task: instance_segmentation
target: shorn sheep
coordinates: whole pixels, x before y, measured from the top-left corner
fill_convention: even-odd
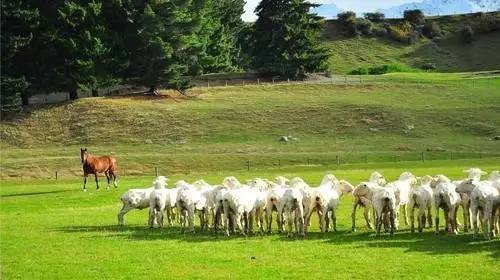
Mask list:
[[[407,209],[406,205],[408,204],[410,191],[412,186],[416,184],[416,177],[410,172],[404,172],[399,176],[398,180],[388,183],[386,186],[394,189],[396,197],[396,209],[395,226],[397,230],[399,227],[399,209],[402,208],[403,216],[406,225],[408,225],[408,220]]]
[[[371,196],[372,193],[366,188],[361,188],[355,187],[352,193],[354,198],[353,200],[351,216],[352,222],[352,226],[351,231],[354,232],[356,231],[355,220],[356,222],[356,211],[358,207],[364,207],[364,212],[363,212],[366,225],[369,229],[373,229],[370,220],[369,212],[372,207]],[[362,183],[372,184],[375,186],[382,186],[386,184],[386,181],[383,175],[376,171],[371,174],[368,182],[364,182]]]
[[[284,216],[287,222],[287,236],[290,237],[292,236],[292,225],[294,225],[295,233],[301,236],[305,236],[305,229],[304,213],[302,201],[303,200],[302,193],[299,189],[295,188],[287,188],[284,192],[282,199]]]
[[[436,186],[434,190],[433,197],[434,204],[435,210],[435,233],[439,235],[439,210],[443,209],[445,220],[445,230],[451,233],[456,234],[458,233],[456,215],[459,206],[461,201],[460,195],[456,192],[456,185],[451,182],[446,176],[442,175],[437,175],[434,179]]]
[[[385,188],[376,187],[374,190],[373,196],[372,198],[373,206],[376,212],[376,234],[380,235],[381,228],[384,221],[388,220],[390,227],[390,234],[392,235],[395,230],[395,224],[397,207],[397,203],[396,194],[394,189],[389,187]]]
[[[492,181],[487,180],[478,182],[474,181],[472,182],[475,186],[470,195],[470,205],[472,217],[472,223],[474,230],[474,236],[476,236],[479,231],[478,223],[477,222],[478,216],[482,223],[483,231],[484,235],[487,240],[491,239],[491,235],[495,236],[496,220],[496,213],[500,203],[500,194],[498,189],[494,187]]]
[[[467,233],[470,226],[471,228],[472,218],[470,212],[470,193],[472,189],[465,191],[461,191],[457,189],[459,192],[461,198],[460,207],[461,205],[463,210],[464,230]],[[468,174],[467,178],[463,180],[452,181],[457,187],[465,181],[471,179],[476,181],[480,181],[482,175],[486,175],[487,173],[478,168],[470,168],[470,169],[462,171]]]
[[[148,225],[153,228],[155,220],[157,222],[160,228],[163,228],[163,216],[166,209],[170,204],[168,200],[169,200],[169,190],[165,188],[167,184],[166,182],[168,179],[163,176],[158,176],[153,183],[154,188],[150,195],[150,205]]]
[[[127,191],[121,196],[121,200],[123,204],[117,216],[118,221],[118,225],[123,226],[124,224],[124,215],[133,209],[137,209],[141,210],[150,207],[150,195],[154,188],[154,187],[143,189],[131,189]]]
[[[415,209],[418,209],[417,217],[418,229],[419,232],[422,232],[427,220],[429,227],[432,227],[432,213],[433,191],[431,187],[431,184],[433,180],[432,176],[427,175],[421,178],[421,184],[417,187],[412,189],[410,192],[408,207],[410,218],[410,222],[411,230],[412,234],[415,230],[414,213]],[[425,215],[427,210],[427,216]]]
[[[267,193],[267,198],[266,196],[267,201],[265,210],[266,212],[266,219],[267,231],[269,234],[272,233],[272,214],[275,210],[277,213],[276,219],[278,228],[278,232],[283,232],[283,206],[284,208],[283,198],[285,191],[290,188],[285,184],[290,181],[286,177],[277,176],[275,184],[269,184],[272,185],[271,189]]]
[[[179,187],[178,191],[176,204],[178,212],[180,217],[181,227],[184,232],[187,226],[187,232],[194,232],[194,219],[195,211],[197,208],[197,204],[199,204],[202,199],[200,192],[193,186],[182,180],[175,183],[176,187]]]

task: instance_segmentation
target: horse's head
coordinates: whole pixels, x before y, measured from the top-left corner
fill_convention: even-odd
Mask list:
[[[86,160],[88,155],[87,148],[81,148],[81,160],[82,164],[85,163]]]

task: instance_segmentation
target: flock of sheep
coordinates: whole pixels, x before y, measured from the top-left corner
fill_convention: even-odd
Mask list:
[[[153,228],[155,224],[162,228],[165,215],[171,226],[177,215],[183,231],[194,232],[194,222],[195,212],[199,215],[201,230],[208,230],[209,226],[217,233],[222,227],[227,235],[237,231],[245,235],[251,233],[254,221],[262,234],[267,226],[267,232],[271,234],[273,213],[277,211],[276,220],[279,232],[285,232],[290,236],[294,233],[304,236],[307,232],[312,214],[317,212],[321,231],[326,232],[332,228],[336,232],[336,215],[342,195],[351,193],[354,197],[352,209],[352,231],[355,231],[356,209],[360,206],[364,208],[364,217],[368,228],[373,229],[370,219],[370,210],[373,209],[376,232],[379,236],[382,226],[392,234],[399,226],[399,211],[401,207],[406,226],[410,217],[411,232],[415,231],[414,213],[417,209],[417,225],[420,233],[427,224],[432,228],[432,206],[435,210],[435,233],[439,234],[439,210],[443,209],[445,220],[445,230],[455,235],[458,231],[457,210],[462,206],[464,215],[464,232],[473,227],[475,236],[479,232],[478,221],[480,221],[485,238],[489,239],[499,233],[500,225],[500,171],[492,171],[488,180],[481,181],[481,175],[487,174],[478,168],[472,168],[465,171],[469,176],[463,180],[453,181],[443,175],[416,177],[411,172],[403,172],[397,181],[387,183],[384,177],[378,172],[373,172],[367,182],[362,182],[355,187],[345,180],[339,180],[332,174],[325,175],[319,187],[310,187],[303,179],[296,177],[290,180],[281,176],[277,177],[274,182],[266,179],[255,178],[243,184],[234,177],[226,177],[221,185],[213,186],[202,180],[190,184],[182,180],[175,183],[173,188],[166,188],[168,179],[162,175],[154,179],[152,187],[145,189],[131,189],[122,196],[123,207],[118,214],[118,225],[124,225],[124,215],[132,209],[150,208],[148,225]]]

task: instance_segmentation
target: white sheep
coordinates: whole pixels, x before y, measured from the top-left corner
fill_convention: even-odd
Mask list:
[[[416,185],[416,177],[410,172],[403,172],[399,177],[397,181],[391,182],[386,185],[386,186],[394,189],[396,196],[396,212],[395,223],[396,231],[399,227],[399,209],[402,208],[404,221],[405,221],[405,225],[408,225],[407,205],[409,200],[409,195],[412,185]]]
[[[209,220],[210,214],[214,217],[215,200],[214,193],[214,187],[209,184],[201,179],[194,182],[193,185],[197,190],[201,196],[200,199],[196,205],[196,209],[198,210],[200,220],[200,224],[201,230],[208,230],[209,226]]]
[[[309,209],[317,209],[319,214],[321,231],[324,232],[328,231],[330,219],[329,219],[328,215],[331,211],[331,217],[334,231],[337,231],[336,224],[336,215],[337,209],[340,203],[340,199],[343,194],[352,192],[353,188],[351,184],[344,180],[338,180],[332,175],[330,174],[325,176],[323,180],[321,185],[314,191],[312,200],[311,205]],[[311,212],[308,219],[310,219]]]
[[[302,193],[299,189],[295,188],[285,188],[282,198],[283,210],[284,216],[287,222],[287,236],[290,237],[292,236],[292,226],[294,224],[295,232],[301,236],[305,236],[305,230],[304,213],[302,201],[303,201]]]
[[[472,216],[472,222],[474,229],[474,236],[476,236],[479,230],[477,223],[477,218],[479,213],[479,217],[482,222],[484,236],[488,240],[490,239],[492,234],[495,236],[495,230],[494,230],[496,223],[496,212],[500,205],[500,193],[498,189],[497,189],[490,180],[478,182],[476,181],[472,182],[477,186],[473,190],[470,195],[471,205],[470,205]]]
[[[356,231],[355,223],[356,217],[356,213],[357,207],[364,207],[364,217],[366,225],[369,229],[373,229],[372,224],[371,226],[369,211],[372,207],[371,198],[371,192],[366,188],[361,188],[355,187],[352,193],[354,197],[352,207],[351,217],[352,221],[352,226],[351,231],[354,232]],[[375,186],[382,186],[386,184],[386,181],[383,175],[375,171],[370,176],[369,181],[364,183],[372,184]]]
[[[446,176],[442,175],[438,175],[434,177],[434,181],[436,186],[433,192],[433,198],[435,209],[435,233],[439,235],[439,209],[443,209],[444,213],[446,227],[445,225],[445,230],[451,233],[456,234],[458,233],[457,226],[456,214],[461,201],[460,195],[456,192],[456,185],[451,182]]]
[[[254,206],[250,214],[249,227],[249,233],[251,233],[253,229],[253,222],[255,218],[255,220],[259,229],[262,235],[264,231],[264,218],[265,210],[267,205],[267,201],[269,190],[268,191],[269,185],[265,180],[258,178],[254,178],[249,184],[250,190],[252,191],[255,198]]]
[[[150,195],[150,207],[148,224],[152,229],[156,220],[160,228],[163,228],[163,216],[164,212],[169,204],[168,202],[169,198],[169,190],[165,188],[167,184],[166,182],[168,179],[163,176],[158,176],[153,183],[154,188]]]
[[[180,219],[182,229],[185,230],[186,226],[188,227],[188,232],[194,232],[194,220],[195,210],[202,208],[206,202],[202,197],[199,191],[193,186],[182,180],[175,183],[175,186],[179,188],[178,190],[176,204]]]
[[[372,201],[376,214],[376,234],[380,235],[381,228],[383,223],[388,219],[390,226],[390,232],[391,236],[394,233],[397,207],[397,201],[396,196],[395,189],[391,187],[371,187],[373,192]]]
[[[141,189],[131,189],[127,191],[121,196],[121,200],[123,204],[117,216],[118,220],[118,225],[123,226],[124,224],[124,215],[133,209],[137,209],[141,210],[150,207],[150,195],[154,188],[153,186],[149,188]]]
[[[417,188],[413,188],[410,192],[410,196],[408,204],[408,209],[410,212],[410,216],[411,232],[413,233],[415,230],[414,215],[414,211],[416,207],[418,210],[417,220],[418,226],[418,231],[422,232],[427,220],[429,227],[432,227],[432,213],[433,191],[431,187],[431,184],[433,180],[432,176],[426,175],[421,180],[421,184]],[[427,212],[427,218],[426,215],[426,210]]]
[[[467,192],[459,191],[461,199],[460,206],[462,206],[463,211],[464,227],[464,231],[468,233],[468,230],[471,226],[472,220],[470,208],[470,194],[471,190]],[[487,173],[483,171],[479,168],[470,168],[470,169],[462,171],[468,174],[468,178],[461,180],[452,181],[457,187],[466,180],[471,179],[478,181],[480,181],[482,175],[486,175]]]
[[[277,218],[278,232],[283,232],[283,209],[284,205],[282,199],[285,192],[289,187],[285,184],[290,181],[284,177],[278,176],[272,188],[268,191],[267,195],[266,214],[266,219],[267,231],[269,234],[272,233],[272,212],[275,211],[277,212]]]
[[[249,221],[251,218],[250,216],[254,208],[256,199],[255,192],[248,187],[243,186],[236,189],[231,189],[224,194],[223,200],[223,204],[225,220],[225,227],[226,235],[230,235],[230,227],[229,223],[231,223],[235,229],[236,228],[244,235],[248,234],[249,230]]]

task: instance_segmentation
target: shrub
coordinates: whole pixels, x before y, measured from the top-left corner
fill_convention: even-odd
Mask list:
[[[436,70],[437,68],[435,64],[433,63],[427,62],[429,63],[424,63],[421,67],[421,69],[429,71],[432,70]]]
[[[466,25],[461,31],[463,41],[466,43],[470,43],[473,41],[474,33],[474,32],[471,26],[470,25]]]
[[[383,64],[385,65],[371,67],[365,68],[367,67],[360,67],[349,72],[348,74],[353,75],[378,75],[390,73],[403,72],[416,72],[417,70],[413,68],[404,65],[398,64]]]
[[[478,23],[477,30],[480,33],[489,33],[493,31],[498,30],[497,21],[494,17],[486,15],[485,15],[480,18]]]
[[[414,9],[416,10],[408,10],[404,11],[404,19],[414,25],[421,25],[425,23],[425,17],[422,11],[418,9]]]
[[[413,30],[413,26],[407,21],[406,21],[394,26],[390,26],[389,33],[392,39],[396,40],[397,41],[405,43],[409,43],[410,42],[409,37],[410,39],[410,35],[414,36],[414,34],[412,35]]]
[[[355,13],[351,11],[347,11],[347,12],[340,13],[337,15],[339,23],[340,23],[341,27],[346,34],[352,36],[358,36],[359,32],[357,28],[356,19],[356,15]]]
[[[439,25],[439,24],[434,21],[430,21],[425,24],[422,29],[422,34],[426,37],[430,39],[433,39],[437,37],[441,37],[442,33],[441,29]]]
[[[364,14],[364,18],[372,22],[378,23],[382,22],[385,18],[385,15],[382,13],[378,12],[374,12],[372,13],[366,13]]]
[[[385,28],[381,27],[375,27],[373,28],[373,32],[376,36],[380,37],[384,37],[387,36],[388,32],[389,31]]]
[[[363,34],[364,35],[372,35],[372,33],[373,25],[371,21],[366,19],[362,19],[357,22],[357,30]]]

